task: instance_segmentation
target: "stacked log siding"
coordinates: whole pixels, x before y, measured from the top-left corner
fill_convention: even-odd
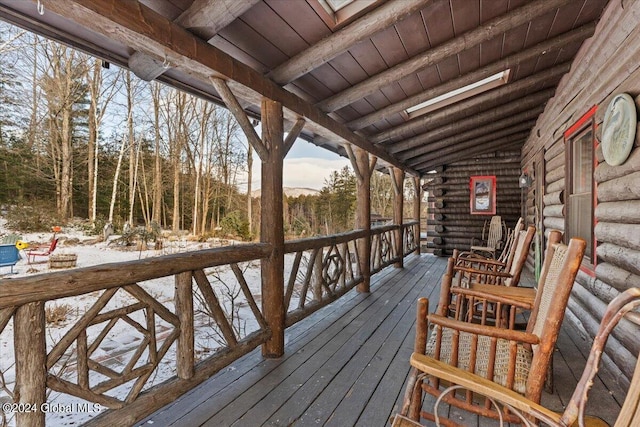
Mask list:
[[[621,166],[611,166],[604,162],[599,142],[604,113],[612,97],[623,92],[629,93],[636,101],[636,108],[640,109],[640,44],[640,1],[611,1],[605,11],[592,38],[584,43],[574,62],[571,72],[565,75],[552,99],[539,119],[523,148],[521,167],[528,168],[543,153],[545,162],[543,206],[533,207],[542,210],[545,232],[552,228],[565,230],[566,181],[568,170],[564,134],[578,119],[595,105],[596,142],[594,178],[597,196],[594,236],[597,243],[595,263],[584,266],[575,283],[565,319],[589,341],[594,337],[606,305],[617,295],[629,287],[640,286],[640,168],[639,127],[630,157]],[[628,386],[640,346],[638,339],[640,322],[625,321],[613,333],[603,359],[606,366],[617,374],[622,384]],[[527,196],[527,207],[535,203],[534,194],[530,191]]]
[[[469,181],[471,176],[496,176],[497,197],[496,202],[496,214],[501,216],[508,227],[513,227],[521,214],[521,190],[518,184],[520,173],[520,154],[517,150],[493,153],[479,156],[472,160],[457,162],[437,170],[435,174],[429,174],[424,189],[429,192],[429,201],[433,203],[434,216],[429,221],[433,228],[433,237],[434,254],[441,256],[450,256],[454,249],[469,250],[473,238],[481,239],[484,223],[490,219],[491,215],[471,215]]]

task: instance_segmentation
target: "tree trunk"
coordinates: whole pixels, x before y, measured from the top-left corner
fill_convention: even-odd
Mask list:
[[[88,216],[91,223],[95,225],[97,200],[96,183],[96,173],[97,167],[96,163],[97,153],[96,154],[98,118],[97,116],[98,100],[100,94],[101,72],[100,60],[95,58],[92,69],[92,73],[88,75],[89,84],[90,100],[88,120],[88,141],[87,145],[88,195]]]
[[[153,114],[154,116],[154,155],[155,161],[154,165],[153,186],[153,206],[152,221],[159,225],[162,224],[161,214],[162,200],[162,168],[160,148],[160,91],[161,87],[159,83],[153,81],[152,86]]]
[[[126,79],[127,105],[127,124],[129,148],[129,212],[128,221],[131,227],[134,223],[135,186],[136,175],[135,170],[136,146],[134,138],[133,119],[133,84],[131,78],[131,72],[127,70]]]
[[[247,214],[249,230],[250,234],[253,235],[252,218],[252,181],[253,149],[251,144],[247,144],[247,166],[248,170],[247,193]]]

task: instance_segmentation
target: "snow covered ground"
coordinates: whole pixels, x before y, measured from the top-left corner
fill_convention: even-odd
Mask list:
[[[96,242],[95,236],[84,236],[81,232],[64,229],[58,234],[60,242],[55,254],[77,254],[77,268],[107,263],[129,261],[159,256],[170,253],[191,251],[221,246],[219,241],[202,242],[191,242],[184,238],[166,241],[163,250],[134,250],[105,242]],[[139,347],[145,347],[145,336],[128,322],[119,318],[103,337],[89,359],[119,373],[127,366]],[[206,270],[207,276],[228,314],[233,313],[237,335],[241,338],[258,328],[254,317],[231,269],[227,266]],[[46,424],[55,426],[77,425],[89,419],[105,408],[65,394],[52,392],[47,400],[50,405]],[[74,297],[64,298],[46,303],[45,308],[53,310],[57,306],[63,306],[67,317],[59,323],[47,323],[47,346],[49,352],[98,299],[103,292],[99,291]],[[196,296],[195,307],[196,358],[201,359],[210,356],[223,342],[213,320],[204,313],[205,307],[201,297]],[[0,389],[0,403],[11,402],[8,392],[13,390],[15,378],[13,323],[11,320],[0,334],[0,388],[4,384],[5,390]],[[142,288],[170,311],[174,313],[174,276],[169,276],[139,283]],[[27,264],[25,256],[12,270],[16,273],[11,275],[9,267],[0,267],[0,286],[10,278],[50,272],[48,263]],[[145,389],[175,375],[175,341],[146,384]],[[77,380],[75,342],[51,371],[56,372],[62,378],[74,384]],[[239,266],[244,270],[244,276],[259,307],[260,304],[260,262],[256,261]],[[119,289],[100,313],[138,303],[137,299],[123,289]],[[170,323],[156,315],[156,335],[159,349],[175,328]],[[87,342],[91,345],[108,327],[106,321],[87,328]],[[22,241],[46,243],[51,239],[52,233],[22,234]],[[133,383],[129,382],[106,393],[121,400],[125,398]],[[146,326],[145,311],[140,309],[129,315],[130,320]],[[108,378],[94,370],[90,370],[90,383],[92,386]],[[149,352],[148,348],[141,353],[134,367],[144,365],[148,360]],[[9,426],[16,424],[12,413],[4,413]],[[0,219],[0,235],[9,234]],[[287,268],[289,272],[293,256],[287,256]],[[4,423],[0,411],[0,427]],[[111,236],[110,241],[118,237]]]

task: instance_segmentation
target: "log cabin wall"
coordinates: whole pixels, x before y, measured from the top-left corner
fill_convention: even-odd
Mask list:
[[[594,178],[597,195],[597,204],[594,215],[594,237],[597,244],[595,264],[582,269],[577,278],[565,318],[586,340],[588,346],[596,331],[606,305],[617,295],[627,288],[640,286],[640,164],[639,131],[630,156],[621,166],[611,166],[604,162],[602,150],[599,144],[604,113],[612,97],[623,92],[629,93],[635,100],[636,108],[640,108],[640,26],[640,1],[628,1],[613,0],[607,7],[592,38],[586,41],[574,61],[570,72],[562,80],[555,94],[540,117],[522,151],[522,169],[530,171],[542,171],[542,176],[534,176],[534,183],[527,193],[527,215],[530,221],[535,221],[535,211],[542,211],[540,221],[546,234],[551,228],[565,230],[566,181],[568,177],[564,133],[595,105],[596,140]],[[640,327],[635,322],[625,321],[613,333],[602,360],[624,387],[628,387],[640,345],[639,337]],[[543,189],[542,197],[536,197],[536,188]],[[544,162],[541,169],[539,162],[543,158]]]
[[[433,230],[433,240],[434,254],[440,256],[450,256],[454,249],[469,250],[473,238],[481,239],[484,222],[490,220],[491,215],[470,215],[470,196],[469,181],[471,176],[495,175],[497,191],[496,204],[496,215],[500,215],[509,228],[514,227],[521,213],[521,191],[518,185],[518,179],[520,175],[520,151],[507,151],[481,155],[473,159],[450,164],[437,170],[435,175],[429,174],[424,189],[429,192],[429,202],[433,202],[433,214],[428,217],[428,231]]]

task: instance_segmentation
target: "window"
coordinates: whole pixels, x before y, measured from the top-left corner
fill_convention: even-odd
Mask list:
[[[425,101],[417,105],[408,108],[404,111],[410,119],[415,117],[472,97],[507,83],[509,78],[509,69],[495,74],[483,79]]]
[[[350,23],[381,4],[382,0],[312,0],[308,2],[324,22],[334,31]]]
[[[580,237],[587,242],[585,254],[585,260],[589,261],[591,265],[595,265],[595,241],[593,237],[595,196],[593,176],[594,166],[594,120],[595,106],[565,133],[568,168],[566,187],[567,194],[566,205],[566,226],[565,233],[566,241],[573,237]]]

